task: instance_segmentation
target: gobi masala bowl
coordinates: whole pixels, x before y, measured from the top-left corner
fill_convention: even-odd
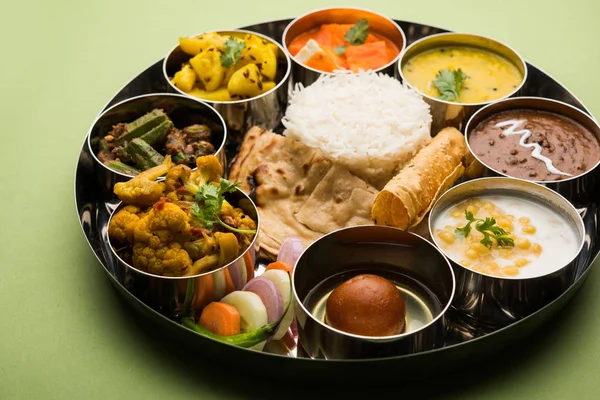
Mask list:
[[[222,178],[222,167],[216,156],[197,157],[195,170],[183,165],[174,165],[168,155],[163,163],[139,174],[129,181],[116,183],[113,191],[121,201],[108,222],[108,242],[123,274],[130,276],[127,280],[146,296],[146,300],[168,316],[176,316],[181,309],[186,293],[196,290],[191,306],[193,312],[199,311],[211,301],[217,301],[230,292],[243,287],[254,275],[255,247],[259,222],[257,210],[250,198],[237,188],[237,184]],[[159,182],[154,179],[157,175],[165,175],[165,179]]]

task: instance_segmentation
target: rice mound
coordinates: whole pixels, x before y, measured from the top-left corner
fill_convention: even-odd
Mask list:
[[[289,104],[282,122],[285,127],[284,135],[297,140],[311,147],[319,148],[333,161],[345,167],[354,174],[380,189],[423,147],[431,140],[430,129],[432,119],[428,105],[417,91],[384,74],[372,72],[363,72],[358,74],[344,74],[324,75],[308,87],[296,86],[290,95]]]

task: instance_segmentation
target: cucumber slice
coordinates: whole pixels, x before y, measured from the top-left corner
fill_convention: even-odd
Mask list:
[[[267,314],[267,310],[259,296],[252,292],[236,291],[224,296],[220,301],[234,306],[240,314],[241,324],[241,332],[243,333],[259,329],[268,323]]]

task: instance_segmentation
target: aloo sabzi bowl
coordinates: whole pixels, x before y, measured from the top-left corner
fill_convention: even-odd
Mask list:
[[[453,306],[476,324],[501,327],[522,319],[535,312],[560,296],[572,283],[575,277],[578,258],[586,241],[585,227],[581,217],[575,208],[561,195],[541,185],[527,181],[501,177],[491,177],[472,180],[455,186],[440,197],[433,207],[429,219],[429,231],[432,239],[450,261],[456,275],[457,285]],[[489,249],[485,244],[483,231],[492,233],[491,228],[486,230],[480,223],[489,222],[488,217],[494,219],[494,226],[502,228],[505,234],[501,238],[512,237],[514,246],[497,246],[493,243]],[[468,221],[467,213],[478,219],[470,225],[471,229],[465,238],[464,228]]]
[[[211,143],[215,150],[214,154],[222,165],[226,165],[225,145],[227,138],[227,131],[224,120],[216,110],[209,105],[196,99],[177,94],[161,93],[152,93],[127,99],[112,106],[99,115],[92,125],[86,137],[87,145],[97,167],[98,182],[102,191],[107,198],[114,198],[113,189],[115,183],[127,181],[135,176],[134,174],[111,168],[98,157],[99,147],[102,139],[119,123],[130,123],[156,109],[164,111],[175,127],[180,129],[195,124],[206,125],[211,131]]]
[[[578,208],[587,207],[598,194],[597,186],[600,182],[600,125],[591,116],[577,108],[563,102],[551,99],[536,97],[516,97],[495,102],[480,109],[470,118],[465,128],[465,136],[470,152],[483,167],[484,176],[501,176],[527,180],[543,185],[559,193]],[[550,175],[542,177],[538,169],[545,173],[549,170],[542,160],[533,158],[534,144],[539,142],[540,157],[549,158],[551,162],[561,159],[572,162],[572,171],[567,175]],[[473,133],[478,130],[482,134],[485,127],[485,136],[478,137]],[[551,164],[551,167],[556,168],[563,166]],[[507,141],[512,141],[509,149]],[[496,124],[502,125],[499,129]]]
[[[277,128],[283,116],[287,102],[288,89],[291,66],[291,61],[281,45],[273,39],[257,32],[238,29],[202,33],[189,37],[199,39],[205,35],[214,33],[225,36],[232,36],[240,40],[249,35],[253,35],[276,50],[275,57],[277,61],[277,66],[274,79],[275,86],[261,94],[246,98],[237,98],[223,99],[208,97],[200,97],[199,99],[212,105],[222,116],[225,121],[229,135],[228,141],[234,150],[241,141],[246,131],[253,126],[258,126],[270,130]],[[193,56],[184,52],[179,43],[169,51],[164,59],[162,66],[164,77],[173,91],[183,95],[198,98],[193,92],[187,93],[173,83],[174,76]],[[264,61],[253,59],[261,71]],[[243,48],[251,50],[251,45]]]
[[[462,131],[470,116],[481,107],[501,99],[518,95],[527,79],[528,73],[527,65],[523,58],[514,50],[505,44],[487,37],[471,34],[449,32],[430,35],[418,40],[409,45],[402,54],[397,66],[399,76],[402,81],[420,92],[425,100],[431,107],[432,120],[432,133],[435,134],[447,126],[452,126]],[[485,100],[470,102],[447,101],[433,95],[420,88],[407,76],[411,70],[410,64],[417,56],[439,52],[448,54],[452,48],[466,49],[502,58],[515,68],[521,76],[521,80],[505,90],[504,94],[496,96],[492,93],[498,88],[491,88],[492,94]],[[439,61],[439,67],[445,70],[447,65],[453,65],[452,71],[462,68],[458,62],[445,62]],[[431,89],[432,81],[428,82],[427,90]],[[429,78],[433,80],[433,75]]]
[[[123,282],[126,289],[144,301],[149,306],[167,318],[175,320],[179,319],[187,299],[189,303],[187,306],[194,316],[198,316],[203,307],[212,301],[218,301],[227,294],[236,290],[241,290],[248,281],[254,277],[254,270],[258,245],[257,241],[260,224],[257,208],[251,199],[242,190],[238,189],[234,192],[224,194],[225,200],[235,207],[241,208],[245,215],[253,219],[256,224],[256,231],[248,247],[232,260],[194,275],[176,276],[169,276],[159,275],[134,267],[132,263],[132,245],[124,245],[122,241],[112,240],[109,234],[105,234],[111,252],[109,256],[115,260],[115,275]],[[107,231],[118,212],[127,206],[120,202],[113,212],[106,226]],[[217,247],[217,253],[222,250]]]
[[[322,75],[331,75],[331,72],[324,72],[306,65],[298,59],[298,55],[294,56],[290,53],[289,47],[293,40],[306,33],[317,29],[324,24],[355,24],[362,19],[367,19],[370,31],[388,40],[396,46],[399,51],[398,55],[389,62],[374,70],[395,77],[395,66],[406,45],[406,36],[401,27],[391,19],[372,11],[364,9],[343,7],[337,7],[312,11],[298,17],[289,23],[282,34],[282,43],[286,52],[292,61],[292,85],[300,84],[306,87],[314,82]]]
[[[372,358],[394,356],[429,350],[442,346],[445,333],[445,313],[449,308],[455,292],[455,277],[448,261],[440,251],[428,241],[415,234],[384,226],[365,225],[346,228],[327,234],[309,246],[299,258],[294,269],[292,279],[293,292],[296,300],[296,311],[299,334],[299,344],[311,358],[340,359]],[[328,323],[327,302],[333,290],[349,279],[362,274],[370,274],[388,279],[400,292],[404,300],[405,309],[404,332],[388,336],[366,336],[349,333],[333,327]]]

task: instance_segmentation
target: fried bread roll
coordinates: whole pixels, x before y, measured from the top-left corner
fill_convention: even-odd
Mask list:
[[[415,156],[384,188],[376,197],[371,208],[371,216],[376,224],[392,226],[402,229],[408,229],[418,224],[425,216],[439,196],[451,187],[462,175],[465,169],[464,164],[465,156],[468,152],[464,136],[454,128],[445,128],[436,135],[429,144],[418,152]]]

